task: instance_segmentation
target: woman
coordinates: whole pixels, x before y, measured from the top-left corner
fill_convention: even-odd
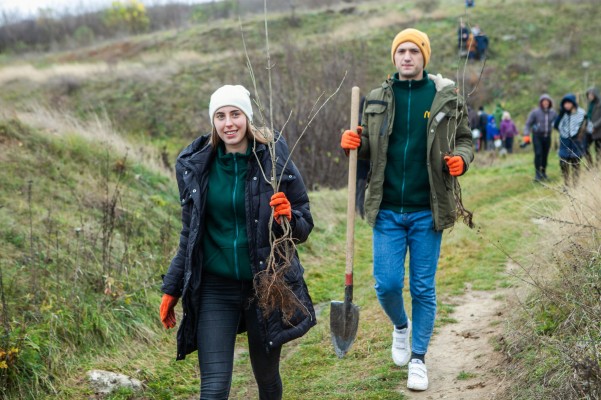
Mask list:
[[[560,138],[559,149],[560,166],[564,180],[565,187],[570,186],[570,175],[571,177],[571,184],[575,186],[577,182],[579,173],[581,159],[584,155],[585,151],[583,141],[586,128],[586,112],[578,106],[575,94],[568,93],[561,101],[559,114],[554,123],[554,127],[559,131]]]
[[[228,399],[231,384],[236,334],[246,331],[252,368],[258,385],[260,399],[282,399],[282,384],[279,372],[281,345],[304,334],[316,323],[314,308],[303,278],[303,270],[295,252],[286,275],[287,286],[299,301],[300,306],[292,319],[283,318],[279,309],[266,315],[258,306],[253,283],[258,274],[265,269],[270,251],[270,226],[275,236],[282,235],[282,218],[288,219],[294,241],[299,244],[306,240],[313,227],[308,198],[302,178],[292,161],[287,163],[289,152],[283,137],[275,137],[275,145],[277,179],[281,179],[278,193],[274,194],[269,179],[273,167],[264,128],[260,131],[252,125],[253,112],[249,92],[242,86],[225,85],[211,95],[209,110],[213,133],[197,138],[177,158],[176,173],[182,209],[182,226],[179,249],[163,279],[163,295],[160,311],[161,320],[168,330],[176,325],[174,306],[182,298],[183,314],[177,336],[177,360],[184,359],[187,354],[197,350],[201,374],[201,399]],[[275,223],[271,222],[272,206]]]

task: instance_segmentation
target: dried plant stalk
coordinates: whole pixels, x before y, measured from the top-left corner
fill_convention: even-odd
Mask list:
[[[286,218],[281,218],[281,228],[283,232],[281,235],[276,235],[273,229],[274,218],[272,208],[272,217],[269,222],[270,240],[270,252],[265,269],[258,272],[254,280],[255,297],[258,305],[266,318],[279,311],[284,322],[294,326],[294,316],[300,311],[304,316],[309,315],[309,311],[296,295],[285,278],[290,269],[293,260],[296,255],[296,245],[293,238],[290,223]],[[277,168],[276,142],[283,135],[287,120],[280,131],[280,135],[275,135],[273,116],[271,71],[274,66],[271,61],[267,17],[267,7],[266,0],[264,0],[264,17],[267,69],[269,84],[269,108],[267,112],[259,98],[255,76],[243,33],[242,37],[248,68],[255,92],[255,100],[263,126],[269,126],[271,129],[259,129],[266,141],[271,158],[271,170],[268,177],[266,171],[262,170],[263,179],[272,186],[274,193],[279,191],[281,177],[277,174],[282,174],[299,142],[317,115],[329,101],[339,91],[346,76],[346,72],[336,90],[318,106],[323,94],[318,97],[311,110],[307,124],[292,147],[290,152],[279,172]],[[266,114],[270,115],[267,122],[265,117]],[[262,168],[260,162],[258,167]]]

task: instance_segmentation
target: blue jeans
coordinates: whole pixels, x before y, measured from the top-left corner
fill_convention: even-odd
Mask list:
[[[282,396],[282,383],[279,371],[281,347],[273,348],[269,351],[262,340],[255,302],[253,300],[252,282],[232,280],[209,274],[203,274],[200,292],[197,335],[199,364],[201,375],[201,390],[200,399],[227,400],[229,395],[232,377],[235,344],[238,327],[241,322],[245,323],[247,331],[250,359],[253,371],[259,390],[259,398],[263,400],[280,400]]]
[[[410,253],[409,268],[409,282],[412,301],[412,351],[418,354],[425,354],[433,331],[436,309],[435,277],[440,251],[442,233],[434,230],[431,210],[406,213],[399,213],[389,210],[379,210],[373,230],[373,243],[375,290],[380,304],[394,325],[401,326],[407,323],[407,315],[404,308],[403,293],[405,270],[405,260],[408,248]]]

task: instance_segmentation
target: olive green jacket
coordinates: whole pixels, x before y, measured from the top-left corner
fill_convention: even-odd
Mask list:
[[[456,177],[450,176],[444,157],[449,154],[461,156],[465,164],[464,174],[473,158],[472,137],[468,126],[467,107],[464,100],[457,92],[454,82],[439,75],[428,74],[428,78],[435,83],[437,91],[430,110],[427,132],[427,165],[430,187],[430,203],[433,216],[435,230],[440,231],[453,226],[457,217],[456,202],[454,198],[455,182]],[[363,128],[361,145],[358,154],[359,158],[370,160],[370,173],[368,179],[368,186],[365,202],[365,210],[368,223],[374,226],[383,196],[383,184],[387,158],[388,139],[393,130],[392,123],[394,119],[395,108],[392,82],[389,78],[378,88],[371,91],[365,100],[362,121]]]

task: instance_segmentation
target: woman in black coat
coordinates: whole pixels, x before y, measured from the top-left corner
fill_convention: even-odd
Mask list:
[[[305,334],[316,322],[315,313],[303,276],[303,269],[295,251],[285,276],[286,285],[299,303],[292,316],[284,318],[281,311],[265,312],[258,305],[255,291],[257,274],[265,270],[270,252],[270,229],[277,237],[282,235],[282,218],[288,219],[294,243],[301,243],[306,240],[313,227],[306,189],[298,170],[289,158],[288,146],[281,135],[275,138],[276,176],[280,181],[279,192],[275,194],[269,180],[272,175],[273,165],[265,129],[259,130],[252,125],[252,109],[249,92],[240,85],[225,85],[211,95],[209,110],[213,133],[198,138],[178,155],[176,171],[182,209],[182,226],[178,251],[163,279],[162,289],[164,293],[160,309],[161,320],[168,330],[176,325],[174,308],[181,297],[183,314],[177,336],[177,360],[197,349],[201,374],[201,399],[228,399],[231,384],[236,334],[246,331],[252,368],[258,385],[260,399],[282,399],[282,384],[279,372],[281,345]]]

